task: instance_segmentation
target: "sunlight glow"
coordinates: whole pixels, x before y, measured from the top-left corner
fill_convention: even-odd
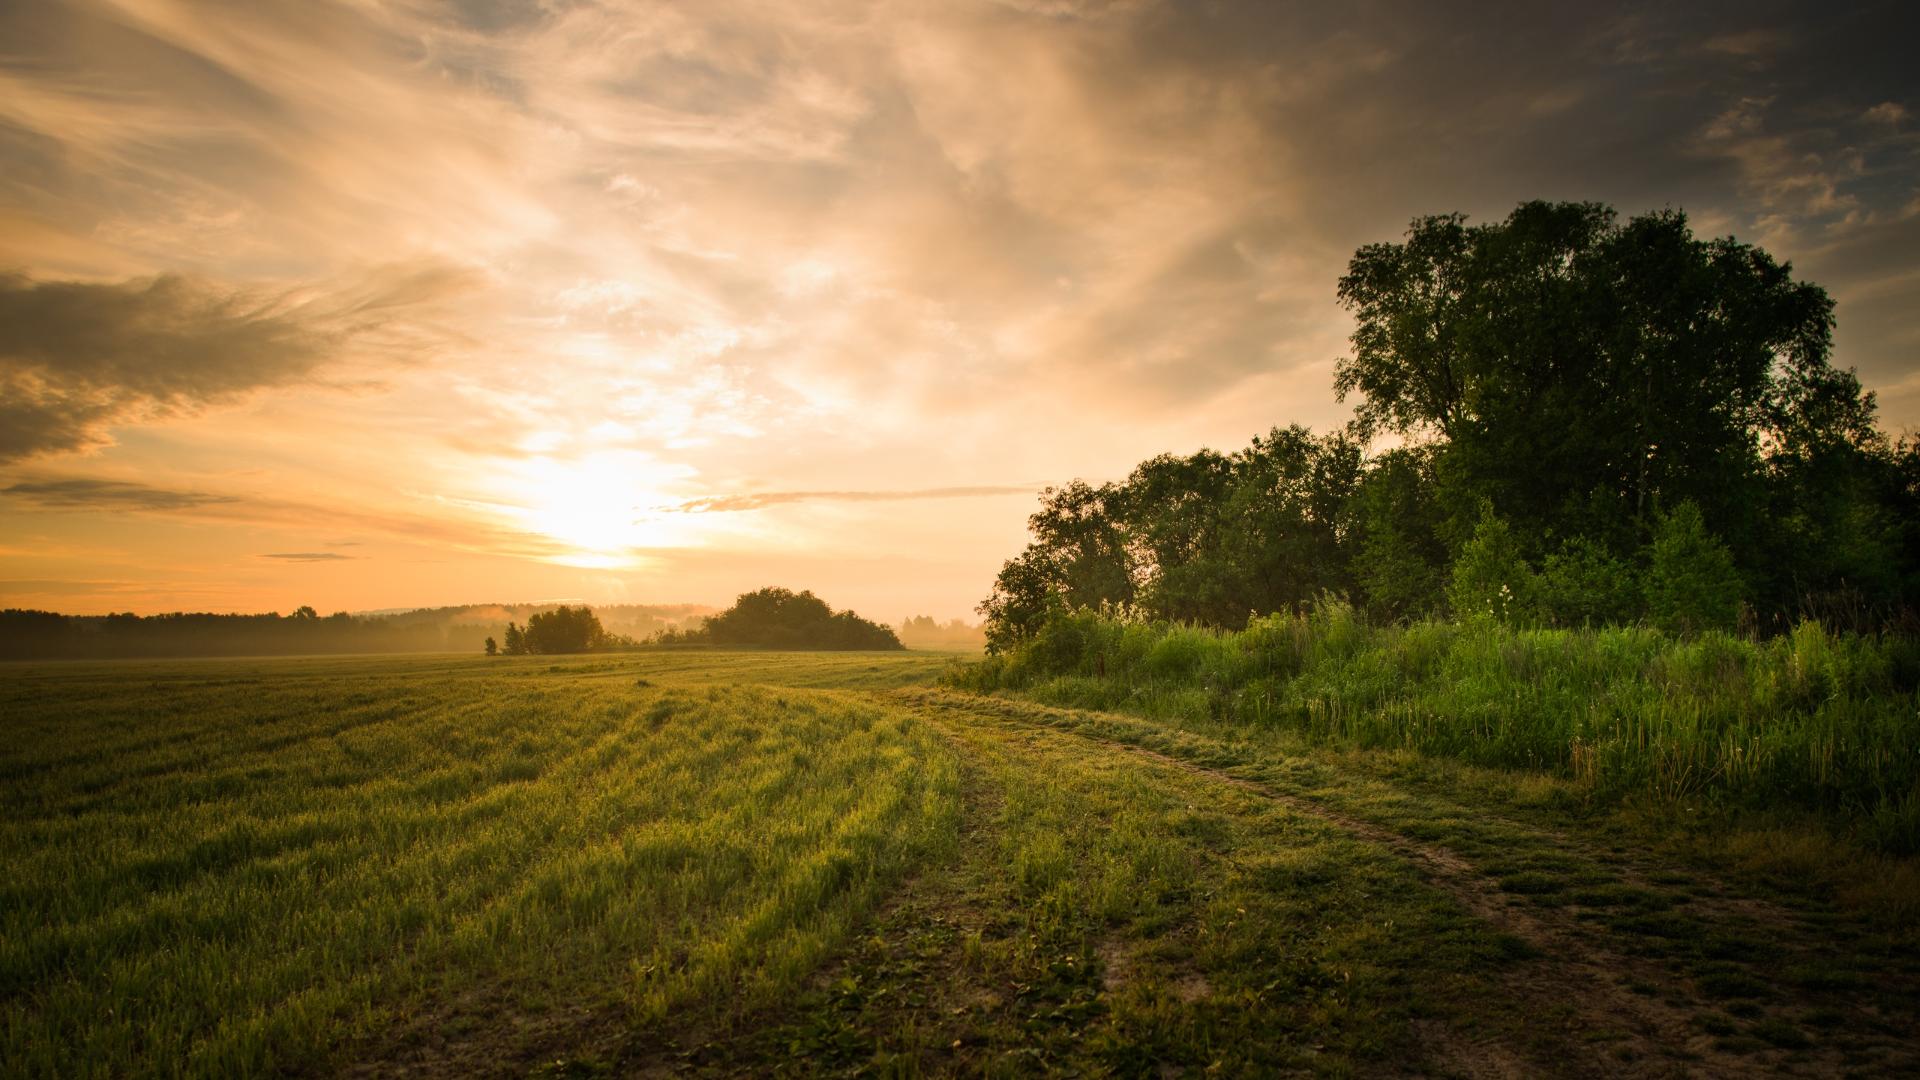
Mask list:
[[[693,547],[700,545],[699,525],[680,516],[663,515],[648,508],[675,501],[672,489],[694,473],[689,467],[664,463],[639,451],[607,451],[572,459],[533,457],[511,462],[497,484],[498,510],[520,528],[549,538],[565,549],[546,561],[587,569],[631,569],[645,562],[636,549]]]

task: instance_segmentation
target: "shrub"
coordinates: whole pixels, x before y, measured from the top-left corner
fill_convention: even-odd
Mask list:
[[[1462,548],[1453,565],[1447,599],[1456,617],[1463,620],[1490,619],[1501,624],[1522,621],[1531,608],[1534,577],[1524,560],[1507,522],[1495,514],[1490,503],[1483,503],[1481,516],[1472,537]]]
[[[1621,624],[1634,620],[1641,606],[1641,587],[1633,566],[1613,556],[1604,546],[1587,538],[1577,537],[1563,544],[1560,550],[1547,557],[1534,583],[1536,607],[1541,617],[1553,625],[1571,627]]]
[[[1650,547],[1645,589],[1649,617],[1660,627],[1674,633],[1696,633],[1707,629],[1732,629],[1738,620],[1743,586],[1727,548],[1708,530],[1697,506],[1686,501],[1661,519]]]

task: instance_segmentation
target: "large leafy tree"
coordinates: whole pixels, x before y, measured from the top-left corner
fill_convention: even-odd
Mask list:
[[[1336,391],[1360,397],[1356,414],[1366,430],[1435,436],[1445,444],[1456,475],[1539,541],[1549,533],[1604,534],[1616,544],[1634,545],[1659,507],[1692,499],[1722,528],[1746,529],[1762,475],[1760,448],[1776,437],[1798,387],[1835,385],[1828,361],[1834,307],[1822,289],[1792,278],[1791,267],[1733,239],[1699,240],[1679,211],[1657,212],[1621,224],[1610,209],[1594,203],[1522,204],[1503,222],[1469,227],[1459,214],[1417,219],[1403,242],[1361,247],[1339,285],[1339,299],[1357,318],[1352,352],[1336,369]]]
[[[1726,624],[1742,601],[1764,619],[1848,612],[1882,623],[1920,592],[1920,444],[1890,445],[1874,423],[1874,402],[1852,373],[1830,366],[1833,302],[1764,251],[1736,240],[1695,238],[1683,213],[1665,210],[1623,221],[1601,204],[1526,202],[1503,221],[1471,226],[1461,214],[1416,219],[1403,240],[1359,248],[1337,293],[1356,319],[1352,354],[1337,365],[1335,391],[1356,400],[1356,421],[1345,434],[1319,438],[1300,428],[1276,429],[1241,452],[1152,457],[1122,483],[1049,489],[1030,523],[1035,541],[1003,569],[983,607],[993,649],[1021,641],[1061,610],[1119,602],[1156,617],[1229,625],[1333,591],[1354,593],[1379,615],[1412,618],[1450,607],[1573,626],[1655,615],[1681,629]],[[1401,444],[1365,461],[1360,447],[1386,433]]]

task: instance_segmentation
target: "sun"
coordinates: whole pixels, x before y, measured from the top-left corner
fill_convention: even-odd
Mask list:
[[[699,540],[695,523],[657,508],[677,501],[670,492],[693,472],[638,451],[604,451],[573,458],[534,456],[508,462],[498,483],[498,508],[521,529],[553,541],[556,550],[543,558],[554,563],[592,569],[623,569],[644,564],[644,550],[696,546]]]

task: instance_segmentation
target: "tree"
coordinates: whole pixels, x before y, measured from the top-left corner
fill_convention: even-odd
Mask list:
[[[677,643],[701,643],[795,649],[894,650],[905,648],[893,630],[860,617],[851,610],[835,611],[809,591],[796,592],[782,587],[768,587],[739,595],[733,607],[709,619],[700,630],[657,639]]]
[[[521,655],[527,652],[525,636],[520,628],[510,621],[507,625],[505,632],[505,654],[510,655]]]
[[[573,608],[563,605],[550,612],[533,614],[529,618],[523,637],[523,647],[529,652],[539,654],[580,653],[605,644],[607,636],[597,617],[586,607]]]
[[[1301,607],[1325,592],[1346,592],[1351,583],[1345,546],[1350,534],[1349,509],[1362,464],[1360,445],[1341,433],[1320,438],[1298,425],[1256,436],[1247,448],[1224,458],[1204,450],[1184,463],[1191,481],[1182,488],[1156,476],[1151,486],[1138,484],[1144,465],[1128,487],[1145,487],[1133,526],[1147,535],[1155,558],[1150,586],[1143,590],[1142,606],[1157,616],[1236,626],[1251,615]],[[1166,544],[1168,535],[1182,538],[1178,547]]]
[[[1503,222],[1469,227],[1460,214],[1415,219],[1404,243],[1370,244],[1358,250],[1338,288],[1339,299],[1357,318],[1352,355],[1336,365],[1336,392],[1362,398],[1355,412],[1364,429],[1436,437],[1476,495],[1490,497],[1535,540],[1547,534],[1588,535],[1631,550],[1654,505],[1694,499],[1711,520],[1738,520],[1756,503],[1760,444],[1777,434],[1797,386],[1833,386],[1828,365],[1833,305],[1820,287],[1793,280],[1790,267],[1735,239],[1697,240],[1680,211],[1662,211],[1618,223],[1612,210],[1596,203],[1524,203]]]
[[[1145,572],[1138,566],[1141,556],[1127,528],[1138,497],[1130,483],[1125,487],[1106,483],[1096,489],[1077,479],[1060,488],[1048,488],[1042,494],[1042,508],[1029,517],[1029,527],[1050,568],[1049,575],[1069,607],[1097,606],[1103,603],[1125,604],[1133,602]],[[1162,458],[1135,469],[1136,476]]]
[[[1449,561],[1447,548],[1440,535],[1444,514],[1438,499],[1432,448],[1396,448],[1374,459],[1356,488],[1350,512],[1357,538],[1352,545],[1352,574],[1374,614],[1399,618],[1421,616],[1434,610],[1442,600]]]
[[[1377,616],[1418,617],[1441,609],[1577,626],[1639,618],[1648,603],[1690,596],[1707,606],[1660,609],[1688,625],[1726,622],[1726,581],[1775,622],[1792,613],[1850,611],[1861,625],[1884,624],[1912,610],[1920,584],[1920,441],[1890,445],[1874,424],[1875,402],[1852,373],[1829,365],[1834,306],[1820,287],[1793,279],[1792,267],[1732,238],[1699,240],[1677,210],[1620,220],[1603,204],[1526,202],[1502,221],[1472,226],[1459,214],[1416,219],[1403,241],[1360,247],[1338,285],[1339,301],[1356,316],[1352,354],[1336,365],[1336,392],[1357,398],[1355,423],[1335,437],[1279,427],[1237,453],[1163,454],[1140,463],[1123,483],[1047,488],[1026,550],[1005,564],[981,607],[991,652],[1035,637],[1065,612],[1112,604],[1152,617],[1235,627],[1249,615],[1297,607],[1322,593],[1357,593]],[[1689,506],[1709,544],[1668,567],[1679,578],[1641,581],[1660,530],[1680,529],[1659,508]],[[1402,444],[1367,460],[1364,445],[1389,432]],[[1712,550],[1730,559],[1727,577]]]
[[[490,657],[498,654],[498,645],[496,641],[493,637],[489,636],[485,640],[484,646],[486,655]]]
[[[1253,439],[1246,449],[1228,455],[1205,449],[1188,456],[1161,455],[1140,463],[1123,483],[1093,487],[1080,480],[1042,493],[1042,508],[1028,519],[1035,539],[1019,557],[1005,564],[980,612],[987,617],[988,651],[1001,651],[1035,632],[1057,612],[1108,605],[1129,606],[1160,618],[1238,625],[1250,615],[1301,606],[1323,593],[1349,588],[1350,497],[1363,469],[1361,446],[1345,434],[1318,437],[1295,425]]]
[[[1049,553],[1033,543],[1017,557],[1005,563],[996,577],[989,595],[976,609],[985,619],[987,650],[990,654],[1002,653],[1035,634],[1055,615],[1068,609],[1056,564]]]

